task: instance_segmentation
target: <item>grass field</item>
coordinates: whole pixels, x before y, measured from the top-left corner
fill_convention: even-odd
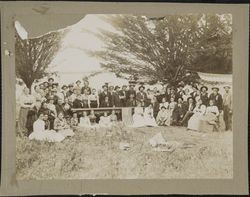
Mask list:
[[[115,178],[119,179],[160,178],[233,178],[233,132],[227,132],[201,133],[189,131],[182,127],[136,128],[138,129],[127,128],[120,126],[110,131],[106,130],[98,130],[94,131],[82,130],[77,130],[72,138],[68,138],[60,143],[56,143],[33,141],[29,141],[28,138],[21,138],[17,137],[17,154],[16,158],[17,174],[17,179],[95,179]],[[189,148],[180,147],[171,152],[157,152],[149,145],[149,139],[160,131],[167,141],[176,141],[181,143],[192,144],[193,146]],[[126,142],[130,144],[130,149],[126,150],[119,149],[119,142]]]

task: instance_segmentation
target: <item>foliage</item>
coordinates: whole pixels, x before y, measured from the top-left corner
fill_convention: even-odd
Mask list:
[[[128,75],[133,78],[145,78],[154,81],[160,81],[175,82],[183,80],[188,73],[195,71],[216,72],[231,72],[232,62],[232,41],[231,20],[230,15],[207,15],[199,14],[195,15],[170,15],[160,18],[150,18],[145,16],[125,15],[114,15],[108,16],[104,19],[113,26],[115,31],[100,30],[102,32],[96,34],[104,43],[104,50],[96,51],[89,51],[89,55],[101,58],[102,61],[101,66],[112,72],[115,72],[118,76],[126,78]]]
[[[16,70],[16,75],[23,80],[27,87],[30,88],[34,80],[43,78],[49,74],[48,67],[51,62],[55,56],[60,46],[60,41],[65,32],[66,31],[58,32],[51,32],[47,34],[40,37],[28,39],[21,39],[16,30],[15,35],[15,50],[16,58],[15,56]]]

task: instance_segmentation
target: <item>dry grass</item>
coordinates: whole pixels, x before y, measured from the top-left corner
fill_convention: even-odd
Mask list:
[[[187,132],[185,128],[179,127],[139,128],[138,129],[126,128],[119,126],[111,131],[103,130],[90,131],[86,130],[77,130],[75,136],[67,139],[60,143],[54,143],[34,141],[30,141],[26,138],[17,138],[17,179],[95,179],[116,178],[121,179],[146,178],[233,178],[233,153],[232,132],[208,133]],[[147,141],[158,132],[161,132],[166,140],[170,141],[174,140],[183,143],[194,144],[193,148],[179,148],[172,152],[155,152]],[[119,150],[119,142],[127,142],[131,145],[129,150]]]

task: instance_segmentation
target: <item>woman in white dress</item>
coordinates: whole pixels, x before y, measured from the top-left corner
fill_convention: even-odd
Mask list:
[[[66,137],[69,136],[74,136],[74,133],[72,129],[70,129],[70,125],[68,125],[65,118],[64,119],[64,115],[63,112],[59,112],[57,117],[54,121],[54,128],[57,132],[62,134],[62,135]]]
[[[163,105],[160,109],[160,112],[159,110],[158,114],[156,118],[156,121],[157,125],[162,126],[170,126],[170,113],[168,109],[165,109],[167,108]]]
[[[200,125],[201,121],[203,118],[206,111],[206,106],[202,104],[202,100],[200,99],[196,101],[196,106],[193,111],[193,115],[191,117],[188,122],[188,126],[187,129],[198,131],[200,130]]]
[[[154,115],[153,106],[151,102],[148,107],[145,108],[144,113],[144,121],[146,126],[153,126],[151,127],[155,126],[159,126],[156,124],[156,121],[154,117]]]
[[[46,141],[53,142],[60,142],[64,140],[65,138],[66,137],[61,134],[56,132],[57,131],[51,130],[47,130],[45,129],[44,114],[42,113],[40,113],[37,120],[34,122],[33,127],[33,132],[29,135],[29,139],[32,140]]]
[[[177,102],[176,102],[174,97],[171,97],[170,100],[169,107],[169,111],[171,120],[172,122],[172,118],[173,112],[177,104]]]
[[[165,97],[164,98],[163,96],[162,101],[159,105],[159,109],[160,109],[164,106],[167,110],[169,107],[169,101],[168,103]]]
[[[100,117],[99,123],[99,127],[108,128],[110,128],[112,125],[111,121],[110,116],[109,117],[107,112],[104,112],[104,115]]]
[[[83,111],[82,116],[83,117],[80,117],[79,127],[87,128],[91,128],[91,126],[92,126],[89,118],[86,111]]]
[[[143,113],[143,108],[141,107],[136,107],[135,109],[134,107],[134,111],[133,118],[132,116],[133,122],[132,127],[141,127],[145,126],[145,123]]]

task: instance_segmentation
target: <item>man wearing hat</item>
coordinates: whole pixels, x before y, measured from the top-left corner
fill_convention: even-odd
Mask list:
[[[66,94],[66,97],[70,97],[73,93],[74,86],[72,85],[74,84],[69,84],[68,86],[68,90]]]
[[[202,86],[200,89],[201,94],[200,97],[202,101],[202,105],[203,103],[205,106],[209,106],[208,105],[209,100],[207,90],[208,92],[208,87],[206,86]]]
[[[112,95],[112,106],[116,107],[120,107],[121,105],[121,101],[119,96],[120,88],[119,86],[115,86],[114,91],[114,93]]]
[[[197,90],[198,92],[198,87],[195,85],[193,85],[192,88],[193,92],[189,94],[195,99],[196,96],[198,95]]]
[[[179,84],[178,86],[178,90],[176,96],[178,100],[178,98],[182,98],[182,97],[184,94],[184,89],[183,91],[184,87],[182,84]]]
[[[231,130],[233,129],[230,127],[232,127],[231,123],[232,119],[232,95],[230,91],[231,86],[224,86],[225,92],[225,94],[223,96],[223,116],[225,123],[225,129],[226,131]]]
[[[49,78],[48,81],[49,85],[52,85],[54,83],[54,79],[53,78]]]
[[[147,101],[147,96],[144,90],[145,90],[145,88],[142,84],[140,87],[139,85],[139,91],[136,95],[136,98],[137,106],[141,107],[145,107],[146,99]]]
[[[214,102],[215,106],[217,106],[220,112],[222,111],[223,107],[223,100],[221,94],[219,92],[219,88],[217,87],[213,87],[212,90],[213,92],[210,94],[209,99],[210,100],[214,100],[215,104]]]
[[[135,85],[131,83],[130,85],[129,83],[129,90],[127,92],[126,99],[128,100],[130,97],[130,95],[133,95],[134,98],[136,98],[136,93],[135,88],[134,90]]]
[[[108,91],[108,87],[106,84],[102,86],[103,90],[100,94],[99,97],[99,102],[101,106],[102,106],[102,105],[105,101],[105,97],[108,97],[108,100],[111,101],[112,99],[111,93]]]
[[[121,90],[119,92],[119,99],[120,97],[122,107],[126,107],[126,98],[127,92],[126,88],[127,90],[127,85],[123,85]]]
[[[89,82],[86,80],[84,80],[84,85],[81,90],[82,95],[85,91],[86,88],[87,91],[89,96],[91,93],[91,88],[89,86]]]

